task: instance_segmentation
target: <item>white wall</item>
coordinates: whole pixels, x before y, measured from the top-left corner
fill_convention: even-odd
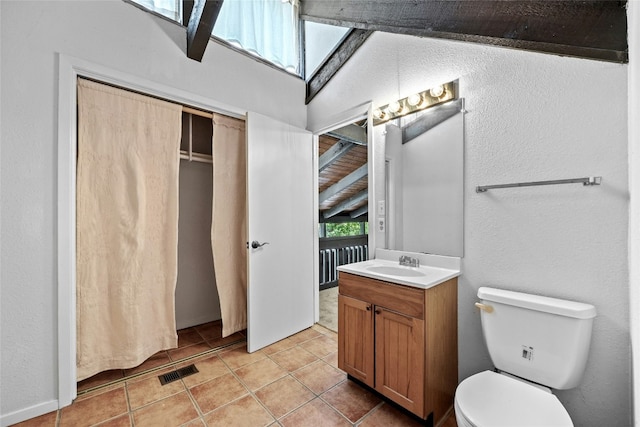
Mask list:
[[[369,100],[378,106],[443,82],[460,80],[460,96],[465,97],[465,255],[459,285],[459,380],[492,366],[482,336],[478,312],[473,306],[479,286],[491,286],[594,303],[598,311],[587,368],[582,383],[575,389],[556,393],[578,426],[627,426],[631,424],[629,310],[627,246],[629,193],[627,167],[627,65],[622,65],[450,41],[386,34],[375,32],[308,106],[308,123],[316,123],[332,113]],[[473,189],[478,185],[592,176],[603,176],[602,186],[584,187],[577,185],[552,186],[497,190],[478,195]]]
[[[221,311],[213,264],[211,233],[213,181],[212,165],[183,159],[180,163],[179,190],[180,199],[178,245],[178,271],[175,295],[176,329],[182,329],[220,319]]]
[[[0,167],[1,193],[0,255],[1,275],[0,410],[2,424],[56,408],[57,402],[57,248],[56,216],[58,61],[57,52],[66,54],[237,107],[265,114],[299,127],[306,126],[305,90],[303,81],[211,42],[201,64],[186,57],[186,30],[119,0],[105,1],[28,1],[0,1],[1,100],[2,124],[1,134],[2,156]]]

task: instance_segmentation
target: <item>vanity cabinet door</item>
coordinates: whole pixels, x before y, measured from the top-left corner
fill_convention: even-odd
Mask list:
[[[425,341],[424,320],[405,315],[377,306],[373,309],[375,313],[375,355],[376,370],[375,389],[384,395],[420,417],[425,417],[424,398],[425,374],[424,370],[425,356]]]
[[[353,377],[372,387],[374,386],[374,357],[373,304],[339,294],[338,299],[338,367]]]

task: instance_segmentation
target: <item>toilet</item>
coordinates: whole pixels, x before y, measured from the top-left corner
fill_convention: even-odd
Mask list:
[[[485,287],[481,287],[478,291],[480,314],[483,333],[495,371],[484,371],[467,378],[459,384],[456,390],[454,403],[457,427],[518,427],[573,426],[570,416],[551,389],[569,389],[578,386],[585,368],[590,344],[593,320],[597,312],[593,305],[547,297]]]

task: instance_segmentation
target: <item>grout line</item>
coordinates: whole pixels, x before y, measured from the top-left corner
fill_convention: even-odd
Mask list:
[[[145,375],[160,371],[171,367],[175,367],[179,364],[186,362],[205,356],[217,353],[228,348],[229,347],[244,341],[242,340],[238,340],[209,350],[174,361],[171,361],[165,364],[152,368],[115,380],[89,388],[77,393],[77,397],[78,397],[115,385],[145,376]]]

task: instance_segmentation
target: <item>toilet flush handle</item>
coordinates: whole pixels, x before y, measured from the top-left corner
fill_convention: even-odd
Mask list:
[[[492,313],[494,310],[494,308],[490,305],[485,304],[477,302],[475,304],[476,308],[477,307],[481,310],[485,311],[488,313]]]

